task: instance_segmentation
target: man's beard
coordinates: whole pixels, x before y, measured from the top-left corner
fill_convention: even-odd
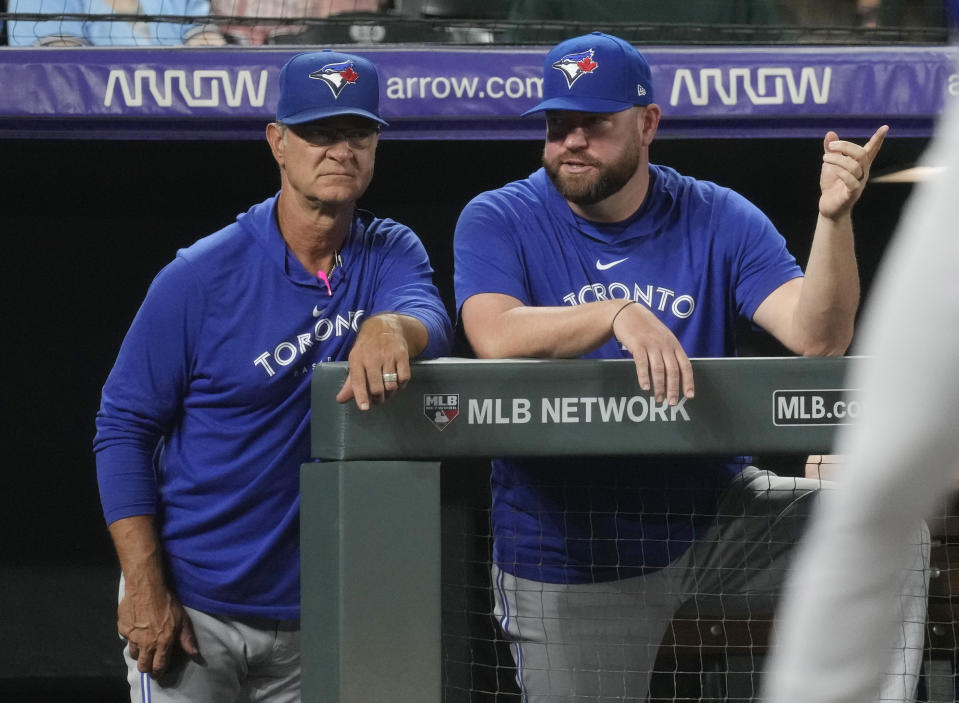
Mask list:
[[[598,171],[593,175],[579,175],[563,174],[560,170],[560,157],[549,163],[544,155],[543,164],[552,182],[566,200],[580,206],[593,205],[619,192],[635,174],[640,165],[640,149],[631,142],[623,152],[620,158],[607,165],[585,157],[576,157],[584,163],[595,167]]]

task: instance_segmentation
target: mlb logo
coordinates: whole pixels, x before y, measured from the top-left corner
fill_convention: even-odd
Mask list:
[[[426,394],[424,397],[424,413],[427,419],[440,431],[444,430],[459,414],[459,394]]]

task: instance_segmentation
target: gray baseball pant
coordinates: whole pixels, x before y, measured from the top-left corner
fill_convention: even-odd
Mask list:
[[[135,660],[130,657],[128,647],[124,647],[131,703],[271,703],[299,703],[301,680],[299,623],[295,621],[281,621],[215,616],[190,608],[185,608],[193,626],[200,652],[200,657],[191,658],[180,652],[167,672],[157,678],[142,679]],[[142,687],[149,685],[149,698],[145,697]]]
[[[526,703],[561,703],[579,701],[602,703],[646,700],[654,662],[667,627],[680,607],[691,600],[714,612],[731,612],[736,619],[769,612],[786,577],[791,549],[800,537],[818,490],[830,484],[812,479],[783,477],[748,466],[725,492],[720,503],[716,524],[679,559],[665,568],[641,576],[616,581],[582,584],[549,584],[519,578],[492,566],[496,617],[510,644],[517,670],[517,680]],[[928,574],[929,532],[923,523],[916,528],[914,567],[902,573],[896,642],[892,642],[880,700],[905,701],[914,699],[923,652]]]

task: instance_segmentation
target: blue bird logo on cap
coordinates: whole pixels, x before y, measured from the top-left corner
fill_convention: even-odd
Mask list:
[[[335,98],[338,98],[340,94],[346,86],[356,82],[359,76],[352,61],[345,61],[328,64],[317,70],[309,74],[310,78],[323,81],[331,90]]]
[[[594,52],[593,48],[583,52],[567,54],[551,65],[553,68],[562,72],[566,78],[569,88],[583,75],[590,74],[599,66],[598,62],[593,60]]]

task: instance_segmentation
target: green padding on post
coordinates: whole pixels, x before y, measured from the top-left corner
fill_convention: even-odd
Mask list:
[[[693,359],[696,397],[671,408],[655,402],[649,393],[639,389],[632,360],[575,360],[485,361],[444,359],[414,364],[411,383],[387,403],[361,413],[353,403],[339,404],[334,399],[347,374],[346,362],[321,364],[314,370],[312,390],[312,456],[333,459],[421,458],[428,459],[506,455],[596,455],[829,452],[837,427],[854,421],[859,409],[856,391],[844,388],[847,358]]]
[[[308,702],[368,703],[375,700],[396,703],[435,703],[441,699],[440,542],[440,467],[438,463],[390,461],[374,462],[313,462],[301,466],[301,574],[302,700]]]

